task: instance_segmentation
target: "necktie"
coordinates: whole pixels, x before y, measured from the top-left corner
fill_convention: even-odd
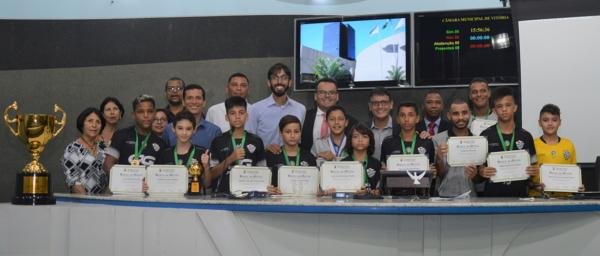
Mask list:
[[[435,135],[435,131],[436,123],[434,122],[430,122],[428,125],[428,132],[431,136]]]
[[[328,128],[326,119],[326,115],[324,114],[322,114],[322,122],[320,130],[320,134],[321,138],[326,138],[328,134]]]

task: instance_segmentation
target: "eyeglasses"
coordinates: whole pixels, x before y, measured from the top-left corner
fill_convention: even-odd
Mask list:
[[[274,81],[288,81],[290,80],[290,76],[285,75],[283,76],[271,76],[270,79]]]
[[[317,93],[320,96],[332,96],[337,94],[339,92],[335,91],[332,91],[318,90]]]
[[[166,86],[166,90],[170,92],[178,92],[182,90],[183,88],[178,86],[176,87],[172,87],[168,86],[167,88]]]
[[[373,106],[386,106],[390,104],[390,101],[388,100],[384,100],[380,101],[370,101],[370,104]]]

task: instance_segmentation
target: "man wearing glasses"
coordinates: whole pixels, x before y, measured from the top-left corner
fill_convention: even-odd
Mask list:
[[[259,136],[262,140],[266,148],[272,152],[278,153],[282,142],[279,131],[278,125],[281,118],[286,115],[293,115],[299,118],[302,123],[304,120],[306,109],[304,105],[292,99],[287,95],[292,83],[290,69],[285,65],[281,63],[276,63],[268,71],[267,84],[273,94],[253,105],[250,111],[249,119],[246,125],[246,130]]]
[[[395,135],[399,134],[399,127],[397,123],[393,121],[390,114],[393,108],[394,103],[388,90],[382,87],[377,87],[372,90],[369,97],[369,109],[372,120],[367,126],[371,129],[374,135],[375,149],[372,156],[377,159],[379,159],[381,154],[381,148],[383,140],[390,135]]]
[[[303,150],[310,151],[315,141],[322,138],[326,138],[329,134],[327,123],[325,119],[326,113],[329,108],[337,104],[339,100],[339,96],[336,84],[334,80],[327,78],[317,80],[314,96],[316,107],[315,109],[308,110],[306,113],[306,118],[302,128],[301,141],[301,146]],[[357,123],[356,119],[348,116],[348,126],[347,130],[348,130]]]
[[[166,97],[168,104],[165,108],[167,116],[168,122],[171,123],[175,120],[175,115],[183,110],[182,98],[183,96],[183,90],[185,86],[185,82],[180,78],[176,77],[173,77],[166,81],[165,86],[165,91]]]

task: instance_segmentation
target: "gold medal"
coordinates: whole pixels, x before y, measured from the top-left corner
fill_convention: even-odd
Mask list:
[[[138,159],[133,159],[131,162],[132,165],[134,166],[138,166],[140,164],[140,160]]]

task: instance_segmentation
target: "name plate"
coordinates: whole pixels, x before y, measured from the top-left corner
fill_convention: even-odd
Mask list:
[[[318,191],[319,185],[319,172],[316,167],[294,166],[281,166],[278,171],[278,187],[283,195],[316,195]]]
[[[544,191],[563,192],[578,192],[580,184],[582,183],[581,179],[581,171],[580,167],[576,165],[556,164],[542,164],[540,168],[540,181],[545,184]]]
[[[478,136],[486,129],[497,123],[497,121],[495,120],[478,119],[474,119],[470,124],[470,130],[473,135]]]
[[[271,170],[267,167],[257,167],[237,165],[231,169],[229,177],[230,185],[230,190],[232,194],[243,192],[257,191],[262,192],[267,192],[267,188],[271,183],[272,175]]]
[[[426,155],[422,154],[399,154],[395,155],[390,155],[386,161],[387,171],[420,171],[429,170],[429,159]]]
[[[463,137],[450,137],[447,142],[448,148],[447,162],[451,166],[457,166],[480,165],[485,163],[488,151],[488,142],[486,138],[482,136],[465,136]]]
[[[329,161],[322,164],[320,171],[321,177],[320,185],[323,190],[334,188],[338,192],[344,192],[353,193],[360,189],[364,184],[365,172],[361,163],[357,161],[343,161],[337,162],[333,161]]]
[[[110,173],[109,188],[113,194],[118,195],[122,194],[127,195],[143,195],[142,190],[142,181],[146,175],[146,166],[119,165],[115,165],[111,168]]]
[[[182,165],[154,165],[147,167],[147,181],[149,188],[148,193],[152,195],[161,195],[159,194],[171,195],[175,194],[182,195],[187,192],[188,184],[188,172],[186,167]]]
[[[487,162],[489,167],[493,167],[496,168],[496,174],[489,179],[493,182],[504,182],[529,179],[529,175],[526,174],[526,169],[530,164],[530,157],[529,153],[525,150],[515,150],[511,151],[493,152],[489,154]]]

